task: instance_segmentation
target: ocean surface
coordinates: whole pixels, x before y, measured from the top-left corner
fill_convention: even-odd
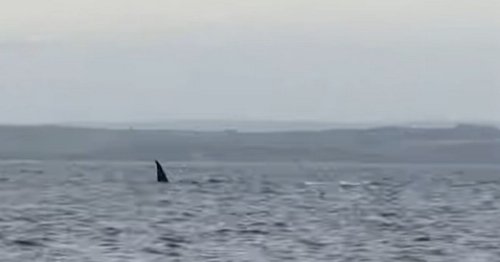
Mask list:
[[[172,184],[157,184],[154,162],[60,162],[4,161],[0,164],[0,262],[51,261],[93,262],[160,261],[301,261],[337,261],[342,262],[387,261],[447,261],[460,262],[476,261],[485,262],[500,261],[500,166],[378,165],[292,163],[286,164],[164,163]]]

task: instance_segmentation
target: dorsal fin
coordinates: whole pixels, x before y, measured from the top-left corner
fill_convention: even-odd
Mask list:
[[[157,171],[157,181],[160,182],[169,183],[169,181],[160,163],[156,160],[155,160]]]

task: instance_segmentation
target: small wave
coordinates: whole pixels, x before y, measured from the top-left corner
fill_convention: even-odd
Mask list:
[[[36,240],[32,239],[18,239],[12,241],[12,244],[25,247],[41,247],[45,246],[45,245]]]
[[[322,185],[326,185],[331,183],[326,182],[314,181],[307,181],[303,183],[308,186]]]
[[[43,170],[35,169],[22,169],[18,172],[22,173],[37,174],[43,174],[44,172]]]
[[[343,181],[339,181],[339,186],[343,188],[350,188],[362,186],[366,184],[365,182],[359,182]]]
[[[246,230],[242,230],[238,231],[238,233],[243,234],[262,235],[268,235],[270,232],[262,230],[256,229],[244,229]]]

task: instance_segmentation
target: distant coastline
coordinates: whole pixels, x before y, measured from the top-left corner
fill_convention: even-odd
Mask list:
[[[220,131],[144,129],[128,128],[130,129],[59,126],[52,125],[38,126],[0,126],[0,159],[69,160],[88,160],[147,161],[158,158],[167,161],[213,161],[246,162],[314,161],[322,162],[393,163],[461,163],[494,164],[500,163],[500,130],[494,126],[466,124],[461,124],[451,127],[402,127],[392,126],[369,128],[345,128],[305,131],[296,130],[255,132],[224,128]]]
[[[496,123],[485,121],[456,122],[446,121],[420,121],[398,122],[351,122],[334,122],[303,120],[237,120],[171,120],[167,121],[145,121],[113,122],[66,122],[55,124],[57,126],[105,129],[121,129],[158,130],[176,130],[209,131],[237,130],[241,132],[275,132],[298,131],[320,131],[332,129],[365,129],[387,127],[429,128],[451,128],[460,124],[479,126],[495,126],[500,127],[500,123]]]

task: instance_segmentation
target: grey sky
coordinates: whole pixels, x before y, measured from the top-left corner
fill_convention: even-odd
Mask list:
[[[500,2],[496,0],[336,0],[255,0],[251,1],[163,0],[46,0],[0,0],[0,122],[125,121],[163,119],[244,119],[307,120],[345,122],[438,120],[481,120],[500,121]]]

